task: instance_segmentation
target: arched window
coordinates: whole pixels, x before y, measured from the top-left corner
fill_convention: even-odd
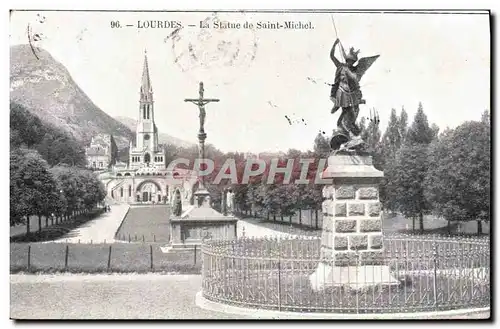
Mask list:
[[[147,119],[150,119],[150,107],[148,103],[147,108]]]
[[[146,105],[143,105],[143,119],[146,119]]]
[[[124,174],[124,176],[131,176],[131,174],[127,172],[127,173]]]
[[[151,159],[149,152],[148,154],[147,152],[144,156],[144,161],[145,163],[149,163]]]
[[[122,174],[121,173],[117,173],[116,176],[119,177],[117,176],[122,176]]]
[[[130,198],[131,194],[131,185],[129,185],[128,188],[128,195]]]
[[[123,187],[121,187],[120,190],[120,197],[123,197]]]

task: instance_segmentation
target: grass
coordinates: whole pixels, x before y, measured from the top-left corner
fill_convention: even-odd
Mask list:
[[[31,232],[35,232],[42,228],[46,227],[50,227],[52,222],[49,219],[48,226],[44,225],[46,224],[46,220],[44,216],[42,216],[41,227],[39,226],[38,217],[39,216],[29,216],[30,226],[30,230]],[[26,233],[26,223],[16,225],[10,227],[10,237],[27,234]]]
[[[252,217],[248,216],[241,216],[242,220],[250,222],[254,224],[281,232],[298,235],[316,235],[320,236],[321,232],[323,215],[319,211],[318,216],[318,229],[315,228],[314,212],[305,209],[302,213],[302,224],[299,224],[298,215],[293,215],[291,222],[289,217],[285,217],[282,222],[280,216],[276,216],[276,221],[271,214],[269,221],[265,216]],[[383,232],[394,233],[438,234],[443,234],[448,235],[448,221],[438,218],[432,215],[424,215],[424,232],[420,233],[418,220],[415,221],[415,231],[412,230],[413,226],[413,221],[399,214],[393,214],[383,213]],[[451,234],[477,236],[477,225],[475,221],[470,221],[460,223],[452,222],[451,227]],[[489,235],[489,223],[483,223],[483,235]]]
[[[46,226],[48,227],[43,227],[41,231],[31,231],[29,235],[24,231],[23,233],[16,235],[11,234],[13,231],[11,227],[11,233],[10,242],[32,242],[49,241],[57,239],[67,234],[72,230],[84,224],[85,223],[94,219],[103,213],[103,209],[95,209],[86,214],[77,215],[75,218],[65,222],[61,222],[57,224]]]
[[[170,253],[163,253],[160,248],[160,244],[126,243],[102,244],[76,244],[54,243],[36,243],[32,244],[18,243],[10,243],[10,273],[25,272],[35,273],[39,272],[46,273],[62,272],[85,273],[114,272],[121,273],[170,272],[186,274],[199,274],[201,270],[201,250],[197,250],[195,264],[195,256],[193,251]],[[110,266],[108,269],[108,259],[111,246],[111,259]],[[66,247],[68,251],[68,259],[66,265]],[[152,254],[153,268],[151,268],[151,250]],[[30,248],[29,265],[28,264],[28,252]]]
[[[165,243],[170,241],[170,233],[169,220],[170,210],[169,206],[157,205],[156,206],[142,207],[131,207],[127,215],[115,235],[115,239],[126,241],[162,242]]]

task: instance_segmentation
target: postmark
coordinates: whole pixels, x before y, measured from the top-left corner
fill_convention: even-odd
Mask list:
[[[199,22],[196,27],[183,26],[173,31],[167,38],[171,45],[174,62],[181,70],[197,80],[209,81],[218,85],[226,85],[231,83],[251,65],[256,57],[258,46],[255,29],[242,27],[249,19],[245,14],[231,15],[231,22],[238,22],[238,24],[229,22],[228,16],[220,13],[214,13]]]
[[[33,54],[37,59],[39,59],[37,46],[45,37],[43,33],[39,32],[40,26],[45,23],[46,19],[46,17],[38,13],[35,20],[34,20],[30,23],[28,23],[26,31],[27,36],[28,40],[28,44],[29,44]]]

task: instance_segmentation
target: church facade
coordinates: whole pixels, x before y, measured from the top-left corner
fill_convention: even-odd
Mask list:
[[[138,120],[137,120],[135,141],[130,141],[128,164],[119,162],[115,164],[108,170],[100,173],[99,177],[106,188],[108,202],[119,203],[172,203],[176,193],[181,195],[183,205],[190,203],[194,186],[198,180],[195,172],[181,168],[169,170],[167,166],[164,146],[158,145],[158,131],[155,121],[155,114],[152,85],[150,79],[147,55],[145,54],[140,90]]]

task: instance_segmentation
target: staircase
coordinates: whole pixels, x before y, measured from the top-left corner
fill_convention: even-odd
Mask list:
[[[119,188],[123,186],[125,182],[125,180],[121,180],[117,185],[113,186],[111,190],[115,198],[118,197],[119,197]],[[120,201],[112,198],[110,196],[106,196],[106,199],[109,204],[119,204],[124,203]],[[124,192],[125,194],[125,191]]]

